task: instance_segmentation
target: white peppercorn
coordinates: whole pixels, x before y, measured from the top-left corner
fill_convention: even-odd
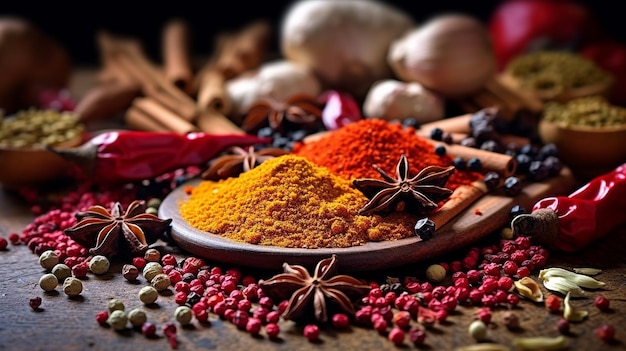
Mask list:
[[[51,273],[47,273],[43,275],[42,275],[39,280],[39,285],[42,289],[43,290],[47,292],[55,290],[58,284],[58,280],[57,276]]]
[[[120,331],[125,329],[128,321],[128,318],[125,312],[120,310],[114,310],[109,316],[107,320],[107,323],[115,330]]]
[[[124,311],[125,310],[125,306],[123,302],[123,301],[114,298],[108,301],[108,305],[107,305],[109,313],[110,313],[116,310],[120,310]]]
[[[148,207],[145,212],[148,214],[158,215],[158,208],[154,207]]]
[[[65,294],[71,297],[80,295],[82,293],[83,287],[82,283],[79,279],[69,276],[71,277],[66,278],[63,284],[63,290]]]
[[[433,264],[428,267],[426,271],[426,275],[427,279],[433,282],[440,282],[444,280],[446,276],[446,271],[444,267],[442,265],[438,264]]]
[[[187,306],[182,305],[182,306],[177,307],[174,314],[176,320],[182,325],[186,325],[190,324],[193,316],[192,309]]]
[[[486,339],[487,335],[487,327],[485,323],[480,320],[474,320],[469,326],[468,331],[468,333],[474,340],[478,341],[482,341]]]
[[[90,259],[89,264],[89,268],[94,274],[98,275],[102,274],[107,273],[110,267],[110,262],[108,258],[102,255],[95,255]]]
[[[141,327],[147,320],[147,316],[144,310],[139,308],[133,308],[128,314],[128,320],[133,327]]]
[[[58,263],[53,267],[51,271],[57,278],[59,282],[64,282],[65,279],[72,276],[71,269],[67,265],[62,263]]]
[[[59,263],[59,258],[53,250],[47,250],[41,254],[39,258],[39,262],[42,267],[48,271],[50,271],[55,265]]]
[[[152,248],[147,250],[146,251],[144,255],[144,259],[149,262],[158,262],[160,261],[161,255],[159,251],[156,249]]]
[[[133,281],[136,280],[139,275],[139,271],[137,267],[131,264],[124,264],[122,268],[122,274],[125,279],[129,281]]]
[[[139,290],[138,296],[141,302],[145,304],[151,304],[155,302],[158,298],[158,292],[154,287],[150,286],[146,286]]]
[[[171,282],[168,275],[163,273],[162,273],[155,275],[153,279],[150,282],[153,287],[158,291],[163,291],[167,289],[171,284]]]
[[[144,278],[148,281],[150,281],[158,274],[163,273],[163,269],[160,263],[158,262],[147,262],[143,270],[143,274]]]

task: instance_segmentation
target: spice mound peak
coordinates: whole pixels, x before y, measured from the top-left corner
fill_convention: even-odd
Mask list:
[[[369,201],[362,193],[353,187],[351,182],[333,174],[325,167],[317,166],[301,156],[287,154],[270,159],[237,177],[216,181],[203,181],[191,189],[189,197],[179,204],[180,216],[191,226],[201,231],[214,234],[237,241],[254,244],[296,248],[333,248],[359,246],[369,241],[394,240],[413,236],[413,227],[417,218],[407,214],[393,214],[389,216],[364,216],[357,213]]]

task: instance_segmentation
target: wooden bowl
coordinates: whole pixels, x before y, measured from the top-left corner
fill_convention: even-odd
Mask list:
[[[538,125],[540,137],[544,143],[554,143],[559,151],[559,156],[563,163],[569,166],[574,174],[581,178],[589,179],[609,171],[626,162],[626,126],[597,127],[583,126],[574,126],[541,120]]]
[[[71,171],[75,169],[73,164],[52,152],[45,149],[44,145],[30,148],[22,148],[0,147],[0,182],[4,188],[15,188],[23,186],[38,186],[61,179],[68,176]],[[73,147],[81,144],[84,136],[80,136],[66,142],[54,145],[55,148]]]

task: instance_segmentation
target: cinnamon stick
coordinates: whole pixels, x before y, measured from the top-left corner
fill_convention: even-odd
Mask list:
[[[261,63],[265,55],[268,48],[271,32],[271,25],[266,21],[256,21],[242,28],[239,32],[232,35],[224,35],[219,38],[217,55],[210,64],[215,66],[217,70],[223,73],[226,80],[230,79],[248,70],[258,67]]]
[[[477,182],[471,183],[473,184],[458,187],[443,205],[434,211],[429,217],[435,224],[436,230],[445,225],[457,215],[468,207],[477,200],[487,193],[487,189],[483,182]]]
[[[198,89],[197,102],[198,106],[216,111],[222,114],[227,115],[231,113],[232,109],[232,104],[225,87],[225,76],[215,68],[209,67],[199,74],[199,83],[200,88]]]
[[[84,123],[88,123],[109,118],[122,113],[132,104],[133,99],[140,95],[140,89],[139,85],[122,83],[116,81],[103,84],[99,84],[88,90],[78,103],[74,111],[79,120]]]
[[[166,23],[163,30],[162,37],[163,70],[166,79],[185,92],[190,95],[194,92],[194,75],[191,62],[189,44],[189,29],[187,23],[179,18]]]
[[[148,97],[138,97],[133,102],[133,106],[152,118],[156,121],[164,126],[169,130],[181,134],[186,134],[190,132],[197,131],[198,129],[195,125],[187,121],[161,104],[155,99]]]
[[[228,119],[228,118],[216,111],[207,109],[202,111],[198,118],[197,117],[196,123],[200,130],[206,133],[217,134],[245,134],[245,131],[235,124]]]
[[[132,129],[136,130],[156,132],[167,132],[171,131],[171,130],[140,109],[132,105],[126,112],[124,117],[124,121],[126,125]]]
[[[260,66],[268,49],[271,32],[271,27],[267,21],[256,21],[246,26],[234,34],[228,33],[218,36],[215,46],[214,54],[200,72],[197,81],[198,88],[197,99],[198,107],[211,109],[227,116],[232,111],[232,105],[223,85],[226,81],[246,71],[257,68]]]
[[[447,153],[453,157],[460,157],[467,161],[473,158],[478,158],[481,162],[482,168],[485,170],[496,171],[504,178],[514,175],[517,168],[517,162],[514,156],[465,146],[457,144],[448,144],[441,142],[430,140],[435,145],[442,145],[446,147]]]

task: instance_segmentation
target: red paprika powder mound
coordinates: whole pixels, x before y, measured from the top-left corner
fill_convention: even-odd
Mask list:
[[[292,152],[306,158],[313,163],[327,168],[332,172],[346,179],[371,178],[381,179],[380,174],[371,166],[375,164],[394,177],[397,164],[402,154],[406,155],[409,162],[409,171],[412,176],[425,167],[430,165],[446,167],[453,164],[453,158],[449,155],[439,155],[435,153],[434,145],[428,140],[417,135],[414,127],[408,127],[396,122],[390,122],[380,119],[364,119],[352,123],[331,132],[322,138],[306,143],[299,143],[295,145]],[[452,190],[462,185],[468,185],[477,180],[482,178],[482,173],[467,171],[461,171],[457,169],[451,176],[445,186]]]

